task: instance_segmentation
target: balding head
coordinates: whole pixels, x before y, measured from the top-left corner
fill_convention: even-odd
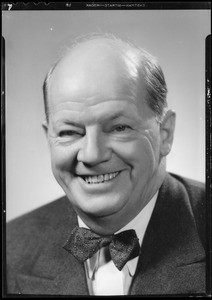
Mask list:
[[[167,89],[163,73],[155,58],[143,50],[132,45],[113,36],[108,36],[104,37],[93,37],[75,44],[51,69],[47,75],[43,86],[46,118],[48,123],[49,115],[49,111],[51,100],[50,85],[53,89],[58,87],[58,78],[64,78],[68,74],[74,78],[76,74],[79,82],[79,76],[84,83],[93,87],[98,85],[102,85],[107,89],[109,81],[120,78],[128,83],[129,89],[127,88],[126,93],[130,93],[132,97],[139,97],[141,101],[145,101],[153,111],[160,122],[165,112],[166,106],[166,97]],[[73,80],[71,85],[77,85],[77,82]],[[57,77],[53,86],[52,80]]]

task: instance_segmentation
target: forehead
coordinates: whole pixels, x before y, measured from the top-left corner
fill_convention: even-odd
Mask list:
[[[123,99],[110,99],[99,102],[97,98],[94,101],[78,102],[69,101],[71,102],[65,102],[59,106],[55,107],[54,111],[52,114],[52,118],[53,123],[61,122],[64,123],[76,122],[78,124],[82,124],[86,125],[97,123],[103,123],[109,121],[117,120],[120,118],[131,119],[135,119],[135,122],[139,117],[138,109],[135,102],[127,98]]]
[[[115,51],[114,47],[107,43],[99,41],[101,42],[86,43],[74,49],[59,62],[52,75],[49,85],[49,102],[50,114],[65,106],[75,108],[78,102],[78,107],[92,106],[109,101],[119,101],[126,100],[135,104],[138,100],[138,86],[137,88],[138,76],[137,71],[132,58],[136,56],[129,51],[124,55],[119,51]],[[144,96],[140,94],[142,90],[143,95],[144,91],[139,85],[139,103]]]

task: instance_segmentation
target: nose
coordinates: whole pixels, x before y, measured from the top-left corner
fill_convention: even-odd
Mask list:
[[[86,133],[82,142],[82,144],[78,153],[77,157],[78,161],[82,162],[87,165],[93,166],[109,160],[111,155],[111,151],[107,145],[107,140],[103,133],[96,128],[93,127],[91,128],[86,129]]]

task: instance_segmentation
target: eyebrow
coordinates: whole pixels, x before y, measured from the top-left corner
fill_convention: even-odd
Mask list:
[[[129,117],[127,116],[126,115],[124,112],[117,112],[119,113],[114,113],[116,114],[112,115],[110,119],[114,120],[115,119],[119,118],[120,117]]]
[[[106,114],[105,118],[102,119],[105,121],[112,121],[117,119],[121,117],[129,118],[130,117],[126,115],[125,112],[126,111],[120,111],[122,112],[118,112],[108,116]]]
[[[62,120],[56,122],[56,126],[57,124],[61,125],[65,125],[63,124],[67,125],[70,125],[76,127],[83,127],[83,125],[74,121],[66,119],[64,120],[60,121]]]

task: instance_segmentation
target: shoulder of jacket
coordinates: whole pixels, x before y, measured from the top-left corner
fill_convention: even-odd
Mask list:
[[[6,224],[6,228],[7,244],[8,248],[16,243],[20,247],[26,243],[30,243],[31,240],[40,240],[44,236],[45,238],[45,232],[53,231],[57,229],[63,221],[65,221],[74,214],[73,210],[66,196],[60,198],[29,212],[10,221]]]
[[[191,205],[192,210],[197,227],[202,242],[204,246],[206,241],[205,242],[206,236],[205,238],[206,222],[206,204],[207,206],[206,199],[205,184],[201,182],[178,175],[171,173],[170,174],[171,176],[181,184],[183,185],[188,195],[189,201]]]

